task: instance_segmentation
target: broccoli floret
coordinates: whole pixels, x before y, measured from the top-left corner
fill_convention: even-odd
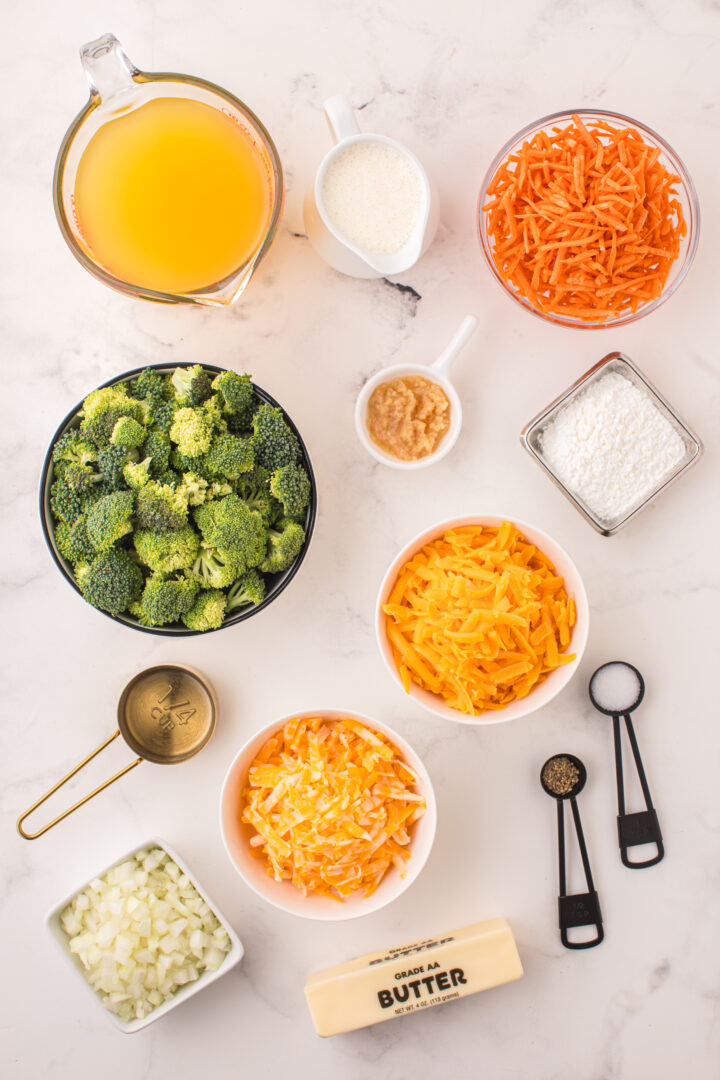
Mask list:
[[[233,489],[231,485],[225,482],[217,482],[217,481],[210,484],[206,493],[206,500],[217,499],[233,492]]]
[[[54,533],[55,542],[60,553],[63,557],[75,566],[80,564],[92,562],[97,553],[87,535],[86,520],[86,515],[82,514],[71,524],[61,521],[57,523]]]
[[[225,371],[214,379],[212,385],[221,399],[223,406],[223,410],[231,415],[233,429],[240,431],[249,431],[252,425],[253,414],[258,405],[258,400],[255,394],[249,375],[239,375],[233,371]]]
[[[180,453],[188,457],[195,457],[205,454],[210,447],[213,431],[213,423],[208,413],[199,408],[184,407],[177,410],[169,434],[171,439],[177,446]]]
[[[149,468],[151,460],[149,457],[139,462],[128,460],[123,469],[123,477],[127,486],[137,491],[149,481]]]
[[[240,497],[233,493],[220,499],[207,502],[194,511],[195,520],[203,536],[206,546],[218,549],[238,564],[238,574],[247,568],[258,565],[264,556],[266,548],[266,528],[259,514],[250,510]]]
[[[217,589],[201,590],[192,608],[182,616],[182,620],[189,629],[197,631],[204,631],[219,628],[222,624],[224,618],[226,606],[226,598],[224,593]]]
[[[133,536],[133,542],[140,561],[154,571],[165,573],[192,567],[198,555],[200,547],[200,538],[192,525],[188,523],[182,527],[172,531],[160,533],[145,529],[136,529]]]
[[[210,448],[203,458],[204,468],[214,477],[229,480],[237,480],[242,474],[252,470],[254,463],[254,457],[252,441],[247,438],[240,438],[230,434],[221,434],[214,438]]]
[[[57,466],[56,473],[74,492],[83,497],[101,489],[94,486],[100,485],[104,479],[96,462],[85,464],[71,462],[66,464]]]
[[[178,621],[193,607],[199,587],[196,581],[188,577],[169,577],[155,574],[147,579],[139,604],[132,609],[142,623],[151,626],[159,626]]]
[[[108,551],[121,537],[132,531],[131,518],[135,502],[135,494],[131,491],[116,491],[101,497],[88,511],[86,527],[89,540],[98,552]]]
[[[266,584],[264,579],[257,569],[252,568],[238,578],[228,591],[227,596],[227,611],[229,612],[236,608],[251,605],[257,605],[265,598],[266,590]]]
[[[124,474],[125,465],[133,459],[133,455],[127,448],[121,445],[111,445],[99,451],[98,456],[98,466],[106,487],[112,490],[124,489],[126,485]]]
[[[172,447],[169,437],[165,433],[152,431],[148,435],[144,445],[143,453],[150,459],[149,471],[154,476],[158,476],[168,469]]]
[[[311,490],[311,484],[308,474],[302,466],[294,464],[289,464],[273,472],[270,484],[270,491],[283,505],[285,516],[296,519],[301,519],[308,504]]]
[[[208,496],[208,480],[191,471],[182,473],[182,481],[178,489],[182,491],[187,497],[187,502],[189,506],[198,506],[202,504]]]
[[[151,480],[138,490],[137,498],[136,517],[140,528],[161,532],[179,529],[187,522],[187,496],[180,490],[156,480]]]
[[[175,402],[153,396],[144,400],[144,421],[147,427],[153,431],[167,434],[173,423],[177,406]]]
[[[131,417],[139,422],[143,421],[143,408],[141,403],[128,397],[125,385],[119,385],[104,387],[94,391],[85,399],[81,412],[83,418],[80,428],[80,432],[100,448],[108,445],[117,421],[124,416]]]
[[[268,541],[267,553],[259,565],[259,569],[265,573],[275,573],[283,571],[289,568],[298,556],[305,540],[305,532],[300,524],[284,517],[278,524],[270,528],[267,533]]]
[[[82,513],[103,495],[102,485],[93,481],[87,482],[84,475],[75,471],[86,467],[69,465],[52,485],[50,491],[50,506],[55,519],[72,525]],[[102,479],[96,474],[91,475],[97,475],[97,480]]]
[[[52,457],[56,465],[64,466],[71,464],[85,465],[97,459],[97,449],[93,443],[81,433],[80,429],[72,429],[64,433],[55,444]]]
[[[213,588],[222,589],[232,584],[242,572],[243,566],[231,557],[228,553],[206,544],[202,544],[197,558],[192,566],[192,576],[205,588]]]
[[[115,615],[124,611],[141,596],[143,585],[143,573],[126,549],[113,549],[97,555],[91,563],[81,565],[76,572],[76,579],[85,599],[94,606]]]
[[[268,404],[262,404],[253,417],[253,440],[255,451],[255,460],[257,464],[272,471],[298,461],[301,456],[300,445],[295,435],[287,424],[281,410]]]
[[[164,375],[154,368],[148,367],[132,380],[131,385],[132,396],[139,399],[145,399],[153,397],[162,398],[166,396],[167,384]]]
[[[193,406],[200,405],[212,395],[212,384],[210,375],[198,364],[185,368],[176,368],[171,377],[171,382],[174,388],[176,396],[179,402]]]
[[[259,512],[266,526],[280,519],[283,515],[283,508],[281,503],[272,496],[269,487],[271,475],[267,470],[257,466],[252,472],[241,476],[236,485],[236,492],[246,503],[250,509]]]
[[[146,437],[146,428],[131,416],[124,416],[119,419],[114,426],[110,440],[110,443],[131,449],[141,446]]]

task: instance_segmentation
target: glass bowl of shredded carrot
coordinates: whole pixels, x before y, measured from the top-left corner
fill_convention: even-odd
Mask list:
[[[675,291],[686,276],[695,255],[699,233],[699,206],[693,183],[679,156],[656,132],[628,116],[600,110],[555,113],[525,127],[504,146],[489,167],[480,195],[477,212],[480,242],[493,275],[511,297],[532,313],[557,324],[593,329],[627,324],[653,311]]]
[[[405,740],[385,725],[360,714],[324,709],[293,714],[264,728],[244,745],[230,767],[224,783],[220,812],[222,836],[231,861],[250,888],[276,907],[304,917],[323,920],[343,920],[375,912],[401,894],[421,872],[432,846],[436,825],[436,804],[432,784],[422,761]]]
[[[545,533],[526,522],[493,516],[459,518],[441,523],[417,536],[395,557],[381,584],[376,607],[376,633],[381,654],[394,680],[421,706],[440,717],[462,723],[479,725],[511,720],[529,714],[552,700],[567,684],[579,666],[588,636],[589,607],[581,576],[568,554]]]

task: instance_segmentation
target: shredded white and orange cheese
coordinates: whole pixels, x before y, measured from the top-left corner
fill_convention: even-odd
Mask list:
[[[414,554],[400,571],[384,607],[388,639],[404,688],[409,692],[411,681],[444,699],[450,707],[471,715],[506,707],[513,700],[524,697],[554,669],[575,659],[567,650],[576,617],[574,600],[568,594],[550,559],[534,545],[509,521],[498,527],[469,526],[451,530]]]
[[[250,841],[255,856],[265,859],[267,874],[279,881],[290,881],[305,894],[320,894],[342,901],[359,890],[370,896],[393,865],[402,875],[406,860],[410,857],[411,827],[426,811],[425,799],[419,791],[418,779],[391,741],[352,718],[333,720],[316,717],[293,719],[267,741],[253,761],[242,796],[241,821],[256,830]]]

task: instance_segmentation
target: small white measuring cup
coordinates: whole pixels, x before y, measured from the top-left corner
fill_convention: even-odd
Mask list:
[[[328,99],[323,106],[335,146],[325,155],[317,171],[314,184],[305,197],[303,211],[305,230],[314,249],[333,268],[346,275],[369,279],[399,274],[413,266],[431,243],[437,229],[439,215],[437,195],[423,167],[415,155],[400,143],[383,135],[362,133],[350,102],[346,97],[340,95]],[[409,160],[419,179],[422,191],[422,202],[417,224],[411,236],[402,248],[390,254],[380,254],[366,251],[351,242],[335,228],[324,206],[322,192],[326,172],[336,156],[350,145],[361,142],[374,142],[391,147]]]
[[[453,363],[476,329],[478,322],[476,316],[468,315],[463,320],[450,342],[434,362],[430,365],[420,364],[393,365],[380,371],[366,382],[357,399],[355,413],[355,424],[358,437],[368,452],[380,462],[393,468],[405,470],[416,470],[435,463],[447,455],[458,439],[462,425],[462,404],[449,375]],[[367,422],[368,406],[371,395],[378,385],[406,376],[420,376],[436,383],[445,393],[450,403],[450,419],[449,428],[433,453],[413,461],[405,461],[387,453],[370,438]]]

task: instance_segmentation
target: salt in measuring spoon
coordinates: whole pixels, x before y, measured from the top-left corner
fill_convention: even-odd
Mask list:
[[[599,899],[594,884],[576,797],[584,788],[587,778],[586,768],[580,759],[570,754],[557,754],[547,760],[542,767],[540,777],[543,790],[557,801],[558,854],[559,860],[559,922],[562,944],[569,949],[586,949],[602,943],[604,935]],[[570,802],[587,888],[586,893],[567,895],[566,876],[564,806],[565,799]],[[596,937],[586,941],[569,941],[568,929],[593,925],[596,930]]]
[[[589,685],[590,701],[599,712],[612,717],[618,802],[618,839],[623,864],[630,868],[644,868],[657,864],[665,855],[660,826],[651,796],[630,714],[638,707],[644,697],[645,687],[643,677],[632,664],[615,660],[599,667],[591,677]],[[626,813],[622,753],[621,715],[624,720],[645,802],[646,810],[634,813]],[[657,851],[655,857],[642,861],[631,861],[628,856],[629,847],[655,843]]]
[[[425,467],[438,461],[448,454],[458,439],[462,425],[462,407],[459,395],[449,377],[452,365],[477,328],[478,320],[474,315],[467,315],[447,346],[432,364],[416,364],[394,365],[380,371],[366,382],[357,399],[355,413],[355,425],[358,436],[367,451],[381,463],[397,469],[413,470]],[[420,376],[436,383],[444,392],[450,404],[450,425],[434,452],[416,460],[408,461],[397,458],[386,452],[371,439],[367,424],[369,399],[378,385],[406,376]]]

